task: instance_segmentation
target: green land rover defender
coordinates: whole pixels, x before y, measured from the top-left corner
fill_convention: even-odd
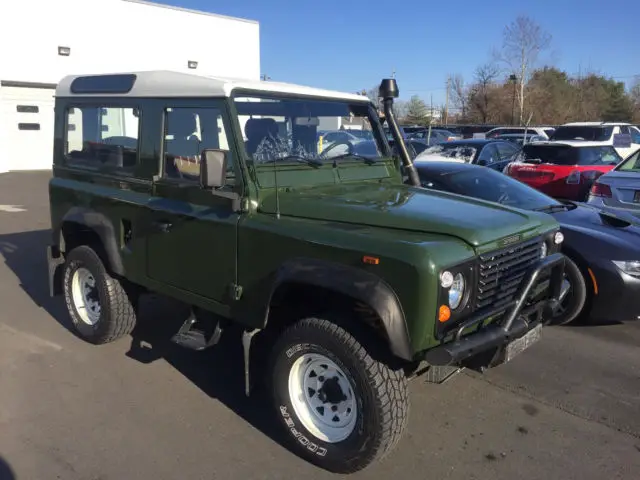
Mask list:
[[[408,379],[420,377],[437,384],[466,367],[481,370],[506,362],[536,341],[558,303],[564,266],[558,222],[547,214],[525,211],[467,197],[421,189],[393,114],[393,100],[399,95],[395,80],[383,80],[380,87],[385,112],[379,112],[367,97],[274,82],[233,80],[166,71],[147,72],[67,76],[59,84],[56,91],[53,175],[49,185],[52,241],[47,249],[51,295],[63,295],[76,333],[90,343],[105,344],[133,332],[141,293],[154,292],[181,302],[190,313],[171,340],[184,347],[201,351],[216,344],[227,329],[243,340],[246,390],[265,384],[270,410],[282,425],[283,435],[298,454],[321,467],[336,472],[356,472],[385,455],[398,443],[409,418]],[[387,122],[401,153],[393,157],[380,120]]]

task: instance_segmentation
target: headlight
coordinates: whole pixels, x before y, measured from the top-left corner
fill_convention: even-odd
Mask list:
[[[559,231],[554,234],[554,242],[557,246],[558,245],[562,243],[564,239],[564,235]]]
[[[464,295],[465,289],[465,281],[464,277],[460,272],[454,276],[453,281],[448,293],[449,299],[449,307],[453,310],[457,309],[460,305],[462,301]]]
[[[543,242],[541,246],[541,248],[540,257],[542,258],[546,257],[548,250],[548,248],[546,242]]]
[[[636,277],[640,277],[640,261],[615,261],[614,259],[613,263],[623,272],[629,275]]]

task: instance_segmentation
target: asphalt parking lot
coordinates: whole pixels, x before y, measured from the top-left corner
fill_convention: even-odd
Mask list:
[[[185,351],[167,342],[181,308],[164,299],[150,297],[145,300],[142,323],[132,337],[99,348],[83,342],[69,332],[62,300],[48,298],[44,244],[48,241],[49,218],[46,173],[12,173],[0,175],[0,342],[0,479],[37,480],[203,479],[222,478],[262,479],[291,478],[321,479],[333,476],[300,460],[280,444],[279,437],[261,400],[244,398],[240,344],[230,340],[205,353]],[[409,431],[391,457],[353,478],[532,479],[640,479],[640,322],[626,324],[548,328],[542,342],[508,364],[483,375],[464,372],[440,387],[417,381],[411,386],[412,406]]]

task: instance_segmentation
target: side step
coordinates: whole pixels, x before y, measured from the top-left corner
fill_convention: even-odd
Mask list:
[[[195,309],[191,309],[189,316],[180,329],[172,338],[171,341],[184,348],[198,351],[203,350],[218,343],[221,337],[223,331],[220,325],[220,321],[212,314],[201,312],[196,313]]]

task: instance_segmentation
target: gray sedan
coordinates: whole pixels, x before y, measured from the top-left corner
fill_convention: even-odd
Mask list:
[[[640,149],[639,149],[617,165],[614,169],[600,176],[592,186],[588,198],[587,203],[623,213],[628,213],[640,218]]]

